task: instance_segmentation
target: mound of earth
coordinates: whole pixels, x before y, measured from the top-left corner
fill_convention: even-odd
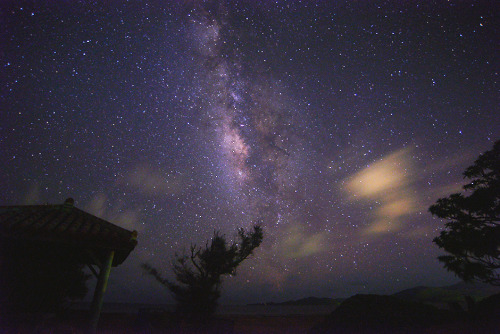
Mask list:
[[[402,300],[396,297],[391,296],[371,295],[356,295],[347,299],[322,322],[311,329],[310,334],[325,333],[414,333],[420,332],[426,328],[440,324],[450,319],[453,315],[448,311],[441,310],[431,305],[409,301]]]

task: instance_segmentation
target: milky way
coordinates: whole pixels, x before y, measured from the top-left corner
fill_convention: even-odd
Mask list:
[[[126,262],[112,273],[107,299],[114,301],[170,302],[168,292],[140,270],[140,262],[150,262],[168,276],[171,257],[193,242],[204,243],[217,229],[232,238],[237,228],[263,223],[265,240],[254,256],[240,267],[237,276],[225,280],[223,301],[240,303],[297,298],[308,296],[342,297],[361,292],[386,293],[417,285],[445,285],[457,279],[443,269],[436,258],[440,253],[431,241],[443,227],[443,222],[432,218],[427,209],[438,198],[459,190],[463,182],[460,173],[499,138],[497,34],[493,2],[417,1],[413,2],[323,1],[181,1],[169,3],[48,3],[43,6],[29,3],[4,2],[1,6],[2,42],[0,84],[2,146],[1,204],[62,203],[68,197],[75,197],[76,206],[121,226],[139,231],[139,245]]]

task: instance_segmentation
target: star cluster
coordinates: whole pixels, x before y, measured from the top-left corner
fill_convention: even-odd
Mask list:
[[[440,251],[431,243],[444,224],[429,215],[427,208],[438,198],[461,189],[461,172],[499,138],[497,33],[496,4],[492,1],[240,1],[110,2],[5,2],[0,5],[1,21],[0,86],[2,167],[0,204],[62,203],[67,197],[75,197],[76,206],[123,227],[139,231],[139,245],[126,262],[113,272],[107,299],[118,301],[162,302],[171,300],[167,292],[139,269],[142,262],[150,262],[167,274],[171,257],[193,242],[204,243],[216,229],[231,237],[237,228],[263,223],[265,240],[252,259],[242,264],[237,276],[226,279],[223,301],[232,303],[297,298],[309,295],[339,297],[361,292],[387,293],[416,285],[442,285],[456,280],[435,260]]]

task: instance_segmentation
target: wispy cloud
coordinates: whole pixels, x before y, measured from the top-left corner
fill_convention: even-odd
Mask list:
[[[24,197],[23,202],[23,204],[30,205],[36,204],[40,204],[42,201],[40,187],[39,185],[35,183],[30,186],[28,191]]]
[[[283,258],[289,259],[292,258],[296,259],[313,255],[323,250],[323,247],[326,240],[326,234],[321,232],[317,233],[308,233],[300,226],[296,225],[291,227],[283,234],[284,236],[282,241],[279,245],[279,252]]]
[[[128,230],[135,230],[139,232],[144,231],[144,225],[141,221],[141,208],[125,208],[120,205],[112,207],[108,205],[109,201],[108,197],[102,193],[94,195],[91,199],[90,202],[84,205],[84,210],[96,216]]]
[[[118,184],[124,184],[133,188],[141,192],[142,194],[151,196],[169,194],[179,194],[183,192],[188,185],[185,181],[185,178],[179,173],[172,173],[153,168],[144,164],[137,165],[128,172],[123,179],[119,180]]]

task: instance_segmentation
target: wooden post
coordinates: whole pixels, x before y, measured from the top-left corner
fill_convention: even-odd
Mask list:
[[[92,333],[96,332],[100,314],[102,307],[104,294],[106,290],[107,284],[111,269],[113,261],[114,255],[114,251],[110,250],[107,255],[102,267],[100,269],[99,275],[94,294],[91,306],[90,331]]]

